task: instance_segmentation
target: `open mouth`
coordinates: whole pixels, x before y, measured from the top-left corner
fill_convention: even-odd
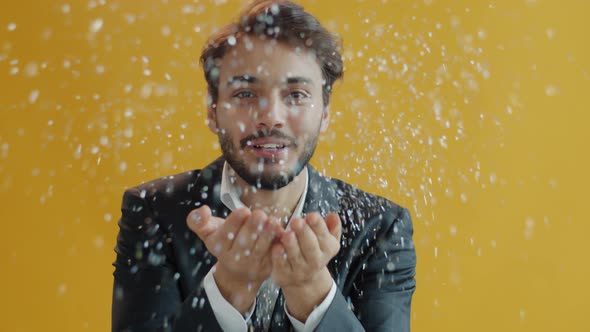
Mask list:
[[[291,150],[295,151],[297,147],[294,139],[290,139],[288,136],[281,134],[282,135],[266,136],[262,136],[256,137],[252,135],[241,140],[240,144],[242,148],[247,149],[259,158],[272,161],[278,161],[285,160]]]
[[[260,145],[252,145],[252,147],[256,149],[260,149],[266,151],[277,151],[285,148],[286,146],[287,145],[275,144],[262,144]]]
[[[256,155],[259,158],[267,159],[275,161],[276,160],[282,160],[287,156],[288,146],[284,144],[268,143],[266,144],[254,144],[250,146],[252,150]]]

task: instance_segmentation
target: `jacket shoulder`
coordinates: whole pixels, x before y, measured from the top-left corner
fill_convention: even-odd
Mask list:
[[[329,179],[336,186],[336,194],[341,212],[350,216],[354,213],[361,219],[365,219],[370,217],[387,211],[391,211],[395,214],[404,208],[403,207],[392,201],[384,197],[364,191],[356,186],[343,181],[339,179]]]
[[[135,190],[139,192],[144,196],[150,196],[164,194],[174,196],[179,193],[184,192],[190,192],[195,184],[196,180],[201,173],[201,169],[197,169],[154,179],[132,187],[131,190]]]
[[[162,214],[168,214],[176,210],[175,206],[182,205],[190,205],[198,195],[196,186],[201,170],[193,170],[154,179],[126,189],[123,198],[122,209],[132,208],[142,205],[152,211],[155,216]]]

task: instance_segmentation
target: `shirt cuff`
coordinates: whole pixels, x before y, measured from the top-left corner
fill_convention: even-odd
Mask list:
[[[312,332],[317,327],[327,311],[329,307],[335,296],[337,289],[336,283],[333,280],[332,286],[328,294],[324,300],[317,306],[313,310],[308,317],[305,323],[300,322],[295,318],[290,315],[288,311],[285,302],[284,309],[293,327],[296,332]]]
[[[245,317],[223,297],[219,290],[213,275],[215,268],[214,266],[206,275],[203,282],[204,289],[207,296],[216,319],[219,325],[223,331],[233,331],[237,332],[240,331],[247,332],[247,325],[246,321],[250,319],[255,308],[256,300],[252,306],[248,311]]]

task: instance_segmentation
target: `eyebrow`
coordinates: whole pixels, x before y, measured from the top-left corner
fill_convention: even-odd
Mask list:
[[[260,79],[257,78],[249,75],[240,75],[236,76],[233,76],[228,79],[227,85],[230,86],[236,83],[260,83]]]
[[[295,76],[293,77],[289,77],[284,81],[288,84],[308,84],[313,85],[313,81],[310,79],[306,77],[299,76]]]
[[[261,84],[261,81],[259,78],[249,75],[236,75],[238,76],[233,76],[228,79],[227,84],[228,86],[232,86],[233,84],[240,83]],[[280,81],[284,84],[286,83],[287,85],[292,84],[308,84],[313,85],[313,80],[306,77],[300,76],[292,76]]]

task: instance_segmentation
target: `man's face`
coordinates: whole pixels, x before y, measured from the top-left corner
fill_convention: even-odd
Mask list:
[[[312,54],[284,43],[268,40],[262,40],[256,37],[244,36],[225,55],[221,61],[219,75],[219,90],[216,108],[208,107],[208,124],[210,129],[218,135],[224,157],[237,174],[249,184],[258,188],[271,190],[281,188],[293,180],[309,161],[316,147],[319,134],[327,129],[329,117],[328,109],[323,107],[322,92],[322,83],[323,79],[320,67]]]

